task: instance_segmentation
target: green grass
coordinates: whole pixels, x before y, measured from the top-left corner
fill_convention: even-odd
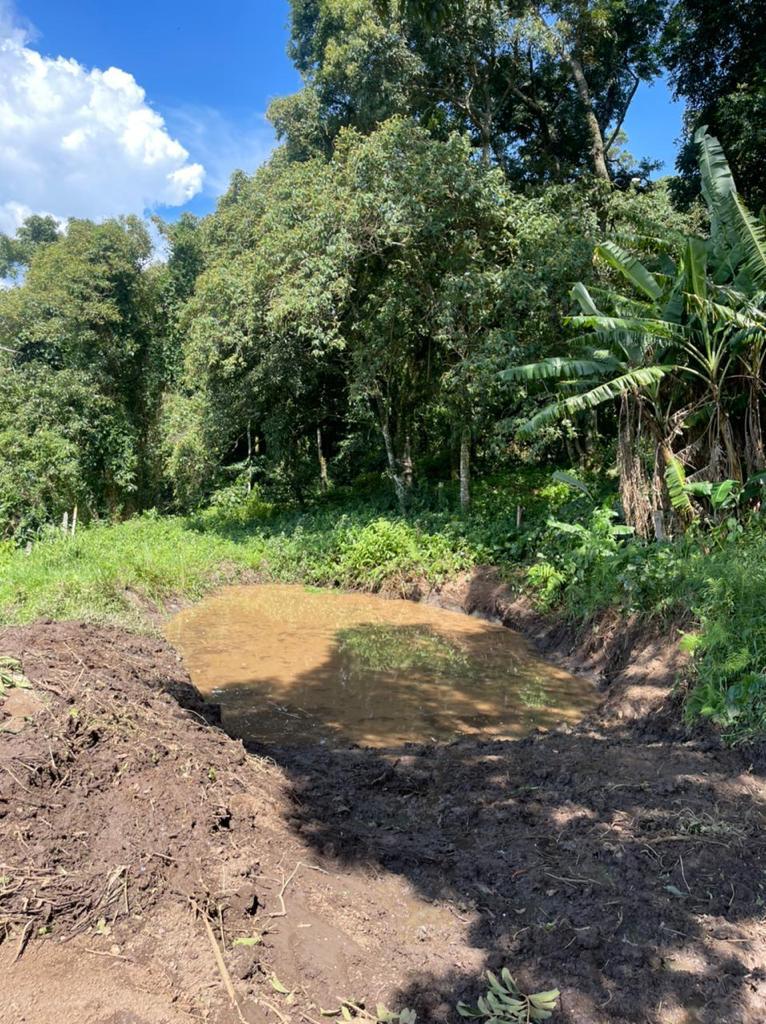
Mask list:
[[[92,526],[67,539],[55,534],[33,546],[29,553],[18,550],[0,552],[0,622],[25,623],[39,618],[78,619],[147,628],[148,623],[135,596],[160,604],[171,597],[197,598],[214,586],[256,574],[263,579],[373,590],[405,588],[410,581],[423,580],[435,584],[478,562],[483,551],[459,528],[452,528],[443,516],[439,528],[432,515],[429,522],[407,521],[395,515],[382,515],[373,507],[343,512],[331,505],[305,514],[294,513],[251,519],[214,510],[193,518],[164,517],[148,514],[122,523]]]
[[[715,721],[729,740],[736,743],[766,733],[766,516],[754,510],[741,521],[731,520],[712,529],[692,532],[671,543],[645,544],[613,535],[609,511],[596,508],[584,525],[550,524],[538,540],[538,557],[527,570],[527,579],[541,607],[558,609],[574,621],[585,621],[608,609],[666,623],[682,623],[686,631],[681,644],[693,657],[687,680],[691,683],[686,703],[686,714],[689,721],[699,716]]]
[[[169,517],[149,513],[121,523],[95,525],[79,530],[75,538],[64,538],[55,530],[32,546],[30,553],[7,546],[0,548],[0,622],[25,623],[39,618],[79,619],[148,628],[136,596],[159,604],[174,596],[196,599],[215,585],[242,577],[372,590],[406,588],[413,580],[436,584],[478,563],[518,564],[549,509],[562,507],[569,499],[568,489],[551,483],[549,472],[525,469],[503,480],[478,483],[470,516],[457,514],[454,487],[441,488],[418,495],[407,519],[393,511],[387,490],[362,497],[350,491],[340,491],[306,509],[277,510],[254,495],[245,503],[222,502],[192,517]],[[520,502],[527,509],[523,529],[516,528],[516,507]]]
[[[40,618],[73,619],[121,624],[140,629],[148,624],[127,591],[159,603],[174,594],[199,597],[230,557],[231,544],[216,536],[207,536],[188,530],[181,519],[144,516],[120,524],[95,526],[81,531],[74,540],[52,537],[33,546],[29,554],[19,551],[6,555],[0,567],[0,618],[7,623],[24,623]]]

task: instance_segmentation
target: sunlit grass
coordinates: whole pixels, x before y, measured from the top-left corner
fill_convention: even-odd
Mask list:
[[[77,619],[146,628],[150,625],[141,605],[147,601],[159,606],[172,597],[195,599],[217,585],[257,574],[261,578],[318,585],[354,587],[372,590],[420,578],[436,582],[474,563],[475,556],[461,539],[428,532],[413,523],[358,510],[353,516],[330,512],[249,522],[212,515],[191,519],[145,515],[121,523],[92,526],[81,530],[75,538],[54,535],[25,550],[5,551],[0,562],[0,622],[23,623],[42,618]]]
[[[17,551],[4,558],[0,574],[0,616],[4,622],[26,622],[41,618],[115,622],[136,626],[145,621],[131,593],[158,603],[173,595],[199,596],[214,580],[215,571],[229,559],[246,564],[246,554],[237,545],[213,535],[205,535],[189,530],[181,519],[142,517],[119,524],[98,526],[82,530],[75,538],[52,538],[34,545],[29,552]]]
[[[262,508],[212,509],[190,518],[145,515],[120,523],[89,526],[72,538],[53,533],[27,551],[0,547],[0,623],[23,623],[45,618],[116,624],[139,630],[156,629],[156,615],[171,598],[194,600],[223,583],[255,579],[406,593],[413,583],[435,586],[478,564],[494,564],[538,600],[545,599],[527,567],[549,564],[557,571],[557,591],[545,606],[577,623],[606,612],[684,624],[684,645],[693,655],[687,714],[711,718],[734,740],[762,733],[766,727],[766,531],[759,515],[728,535],[691,535],[669,544],[613,543],[599,533],[564,535],[547,525],[550,511],[574,521],[587,521],[580,498],[566,506],[567,493],[542,486],[537,477],[515,480],[513,486],[479,488],[471,516],[457,516],[453,506],[416,508],[406,519],[374,500],[350,497],[322,502],[307,510]],[[528,512],[522,531],[516,527],[515,504],[523,495]]]

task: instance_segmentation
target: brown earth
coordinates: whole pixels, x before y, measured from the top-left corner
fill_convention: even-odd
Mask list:
[[[193,1022],[320,1022],[343,1001],[416,1008],[421,1022],[455,1020],[455,1004],[481,994],[483,970],[507,965],[526,991],[561,988],[560,1024],[758,1024],[766,1020],[765,789],[763,750],[724,750],[714,736],[684,731],[668,687],[679,668],[672,635],[647,637],[635,623],[594,623],[576,642],[568,629],[540,620],[485,571],[441,593],[439,601],[498,616],[535,636],[549,655],[601,675],[605,696],[601,710],[583,725],[512,742],[463,742],[380,751],[352,747],[246,750],[216,727],[215,710],[201,704],[173,650],[161,641],[79,624],[49,623],[0,630],[0,654],[18,658],[32,689],[9,689],[0,716],[0,1021],[21,1024],[189,1024]]]

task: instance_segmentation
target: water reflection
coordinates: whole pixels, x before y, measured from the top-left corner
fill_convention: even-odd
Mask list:
[[[282,745],[327,742],[389,747],[412,741],[451,740],[462,734],[482,734],[492,738],[521,736],[536,725],[550,726],[577,719],[595,703],[596,694],[590,684],[540,660],[518,634],[480,619],[409,602],[284,585],[228,587],[194,607],[179,613],[168,626],[167,635],[181,652],[196,686],[205,696],[221,705],[224,725],[231,734],[263,744]]]
[[[467,650],[453,638],[441,635],[429,625],[393,626],[378,624],[366,624],[338,631],[336,637],[338,658],[351,679],[360,679],[368,672],[378,673],[427,672],[445,679],[454,678],[471,671],[471,660]]]

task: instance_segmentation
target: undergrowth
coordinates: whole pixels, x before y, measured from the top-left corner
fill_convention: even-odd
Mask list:
[[[618,522],[614,501],[584,510],[580,521],[572,523],[550,517],[538,541],[536,556],[525,570],[527,587],[542,610],[558,610],[573,621],[585,621],[607,610],[617,610],[624,616],[635,616],[684,627],[681,645],[692,656],[685,712],[688,721],[701,717],[712,720],[732,743],[750,739],[766,731],[766,519],[757,508],[739,519],[730,518],[713,529],[692,529],[672,542],[640,543]]]
[[[27,550],[0,547],[0,621],[19,624],[39,618],[80,619],[146,628],[142,602],[161,603],[172,597],[196,598],[221,583],[246,578],[406,593],[414,582],[436,585],[479,563],[514,564],[523,558],[531,536],[527,521],[516,528],[516,505],[524,502],[534,523],[547,509],[568,501],[567,489],[550,483],[549,473],[531,472],[499,485],[489,481],[478,487],[470,516],[454,514],[454,495],[440,490],[418,496],[406,518],[393,511],[387,492],[361,497],[343,491],[305,508],[276,509],[254,492],[244,503],[225,493],[210,507],[190,517],[161,516],[151,512],[123,522],[91,525],[70,537],[53,530]]]

